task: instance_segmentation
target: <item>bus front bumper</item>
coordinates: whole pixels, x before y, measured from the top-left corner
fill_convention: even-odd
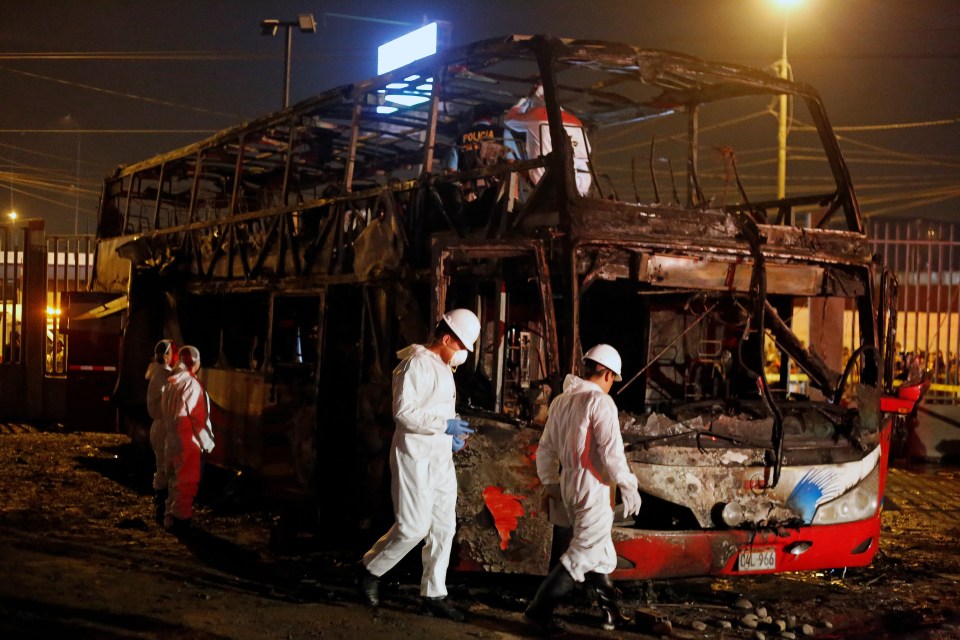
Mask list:
[[[869,565],[878,550],[880,527],[880,510],[874,517],[855,522],[774,530],[749,531],[745,530],[657,531],[614,527],[613,537],[619,563],[612,577],[621,580],[634,580],[702,576],[744,576],[791,571],[804,571]]]

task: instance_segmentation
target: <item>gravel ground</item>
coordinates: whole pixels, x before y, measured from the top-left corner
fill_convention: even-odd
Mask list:
[[[162,531],[153,522],[148,470],[132,461],[128,439],[116,434],[45,432],[17,425],[4,425],[0,435],[0,638],[66,637],[70,638],[293,639],[430,637],[434,639],[536,637],[520,615],[540,581],[536,577],[450,574],[451,599],[468,611],[466,625],[423,616],[416,604],[418,572],[416,553],[384,583],[385,606],[375,615],[354,596],[353,567],[360,554],[357,548],[332,549],[312,539],[303,539],[294,552],[279,556],[270,550],[271,513],[258,505],[225,499],[213,476],[197,510],[197,532],[181,539]],[[810,635],[823,638],[960,638],[960,471],[935,466],[893,470],[890,476],[881,552],[872,566],[858,570],[727,579],[700,579],[620,584],[626,611],[642,608],[670,622],[673,638],[772,638]],[[649,624],[606,633],[594,627],[596,614],[586,593],[576,592],[558,612],[572,626],[567,638],[657,638]]]

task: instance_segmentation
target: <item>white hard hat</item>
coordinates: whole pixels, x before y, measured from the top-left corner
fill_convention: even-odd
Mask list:
[[[590,360],[604,366],[615,374],[615,381],[621,381],[622,362],[621,357],[615,348],[606,344],[598,344],[587,351],[584,355],[584,360]]]
[[[480,333],[480,322],[476,315],[471,311],[467,309],[460,308],[449,311],[442,316],[442,319],[469,351],[473,352],[475,343]]]

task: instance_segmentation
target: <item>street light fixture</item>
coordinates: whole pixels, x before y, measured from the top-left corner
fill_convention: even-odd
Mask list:
[[[292,41],[292,31],[295,26],[302,33],[315,33],[317,29],[317,24],[312,14],[299,14],[297,21],[282,21],[275,19],[265,19],[261,21],[260,26],[261,35],[274,37],[280,27],[285,27],[284,79],[283,84],[283,109],[289,105],[289,87]]]

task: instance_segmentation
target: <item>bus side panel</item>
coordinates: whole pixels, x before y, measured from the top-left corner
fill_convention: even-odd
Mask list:
[[[363,434],[358,433],[358,408],[362,351],[363,311],[363,288],[353,285],[338,285],[327,288],[324,312],[319,383],[314,401],[315,411],[316,472],[313,489],[323,524],[329,528],[330,516],[338,525],[331,534],[337,536],[350,536],[351,526],[341,526],[345,523],[353,524],[362,520],[364,507],[369,506],[368,495],[375,489],[366,484],[358,446]],[[391,513],[388,507],[380,511],[384,515]]]
[[[111,400],[117,377],[117,365],[120,357],[121,313],[101,316],[89,313],[118,298],[117,294],[94,292],[64,292],[63,306],[66,310],[66,327],[61,330],[68,336],[68,357],[66,375],[66,408],[64,414],[64,426],[69,430],[115,431],[117,427],[116,410]]]
[[[214,429],[216,446],[209,459],[211,463],[234,470],[254,473],[265,494],[275,496],[308,496],[311,490],[315,454],[313,434],[316,422],[316,385],[310,381],[298,384],[265,380],[265,375],[257,372],[217,369],[202,369],[200,374],[211,400],[211,419]]]
[[[262,465],[262,441],[261,426],[264,388],[263,375],[258,373],[203,367],[199,375],[210,398],[211,406],[211,420],[215,436],[215,447],[208,461],[229,468],[244,470],[260,470]]]
[[[535,451],[541,434],[539,430],[494,423],[467,417],[477,432],[468,439],[466,448],[455,455],[459,487],[458,504],[458,530],[456,536],[454,569],[545,575],[549,568],[553,534],[553,529],[541,504],[541,486],[536,472]]]

